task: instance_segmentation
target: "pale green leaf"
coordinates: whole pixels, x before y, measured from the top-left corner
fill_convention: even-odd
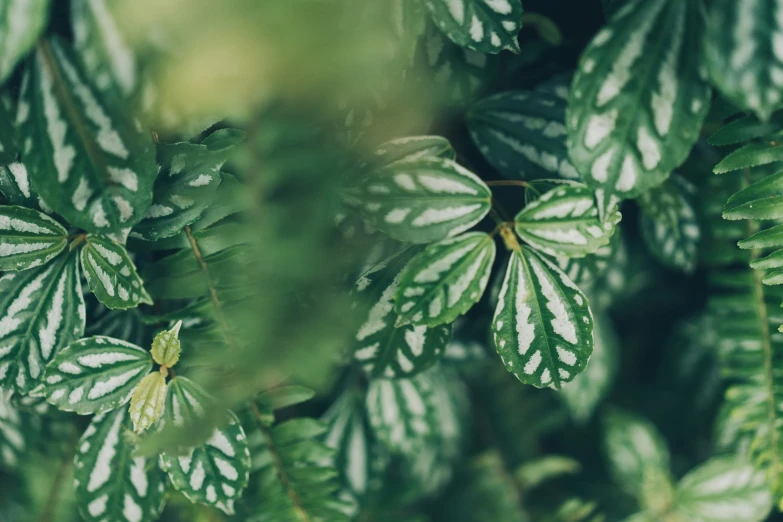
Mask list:
[[[143,218],[133,229],[132,236],[152,241],[170,237],[180,232],[187,226],[197,221],[202,214],[214,201],[216,192],[222,180],[220,169],[239,143],[245,139],[245,132],[233,129],[219,129],[208,136],[199,144],[187,142],[158,145],[158,161],[161,168],[155,183],[153,201]]]
[[[407,325],[395,328],[398,318],[394,308],[393,299],[399,285],[402,270],[419,248],[410,248],[375,266],[360,277],[353,288],[358,303],[362,303],[364,312],[358,316],[361,322],[355,336],[354,357],[369,375],[375,377],[404,377],[416,374],[434,365],[442,355],[451,337],[452,331],[451,325],[442,325],[430,328],[425,325]]]
[[[549,481],[565,475],[570,475],[578,473],[581,468],[579,462],[569,457],[557,455],[549,455],[530,461],[525,462],[514,470],[514,476],[520,484],[525,490],[529,490]]]
[[[131,432],[130,417],[125,409],[119,409],[95,416],[77,443],[77,451],[74,462],[75,496],[82,517],[88,522],[152,522],[158,519],[165,503],[166,477],[158,465],[157,460],[135,455],[136,446]]]
[[[669,451],[665,441],[655,427],[645,419],[628,414],[616,412],[607,416],[605,424],[605,448],[610,470],[616,484],[630,494],[638,496],[642,496],[645,477],[649,468],[660,471],[668,472],[669,466]]]
[[[612,385],[619,366],[619,342],[608,315],[596,313],[594,327],[594,346],[592,355],[586,369],[570,383],[564,385],[560,393],[573,419],[579,423],[584,423],[589,420],[599,403],[607,394]]]
[[[756,113],[762,120],[767,120],[771,113],[783,102],[783,57],[781,53],[779,35],[783,28],[783,22],[780,17],[781,3],[777,0],[765,0],[755,1],[719,0],[709,3],[706,27],[704,34],[704,51],[705,61],[711,80],[724,97],[741,108]]]
[[[137,89],[139,82],[138,60],[133,49],[120,29],[121,25],[115,19],[117,8],[124,3],[116,0],[72,0],[71,5],[71,21],[74,37],[74,47],[81,59],[88,77],[92,78],[95,86],[102,91],[109,92],[120,97],[130,96]]]
[[[162,331],[157,334],[153,340],[151,354],[155,362],[163,366],[172,367],[178,362],[181,350],[181,344],[178,337],[180,329],[182,325],[182,320],[179,320],[171,329]]]
[[[11,74],[17,64],[34,46],[47,22],[49,6],[49,0],[7,0],[0,3],[0,83],[4,83]]]
[[[46,365],[62,349],[82,336],[84,332],[86,317],[79,273],[78,257],[75,252],[70,253],[64,252],[59,257],[43,266],[18,273],[6,273],[0,280],[0,365],[0,384],[14,387],[21,392],[31,389],[42,379]]]
[[[522,24],[522,9],[521,0],[423,0],[434,22],[454,43],[480,52],[497,53],[505,49],[518,53],[520,49],[516,39]]]
[[[642,236],[651,252],[665,265],[691,273],[696,266],[698,245],[701,237],[701,231],[695,210],[695,200],[696,188],[684,179],[675,175],[662,185],[646,192],[638,200],[643,213],[641,217]]]
[[[104,235],[96,234],[88,234],[81,252],[82,267],[90,289],[105,306],[112,309],[125,309],[135,307],[142,303],[152,304],[152,300],[143,285],[143,281],[139,275],[125,248]]]
[[[675,0],[631,0],[615,13],[606,27],[599,31],[582,55],[570,94],[567,117],[570,158],[583,179],[596,191],[601,216],[619,200],[634,197],[664,181],[685,159],[696,141],[710,101],[710,91],[704,68],[700,66],[699,38],[702,22],[698,3]]]
[[[93,336],[73,343],[63,350],[47,365],[44,380],[46,401],[65,411],[73,411],[79,414],[99,413],[118,408],[129,401],[136,386],[152,368],[152,358],[148,352],[137,346],[118,339],[102,336]]]
[[[599,220],[593,192],[585,186],[579,185],[555,187],[528,205],[515,216],[515,230],[521,239],[536,249],[553,256],[580,257],[594,253],[600,248],[608,244],[615,230],[615,226],[621,219],[620,213],[613,209],[603,222]]]
[[[225,422],[220,426],[216,427],[207,441],[198,446],[190,448],[182,455],[163,453],[160,457],[161,466],[167,473],[174,487],[180,491],[192,502],[213,506],[228,514],[234,513],[234,504],[248,483],[250,464],[250,454],[246,435],[236,416],[227,411]],[[159,423],[160,430],[169,425],[180,427],[198,422],[212,399],[197,385],[184,377],[176,377],[169,382],[164,414]]]
[[[552,93],[537,90],[533,91],[514,91],[497,94],[484,99],[473,105],[466,114],[467,124],[473,141],[487,161],[505,177],[512,179],[531,179],[556,176],[569,179],[579,179],[579,175],[571,163],[567,153],[565,119],[566,101]]]
[[[42,265],[54,258],[66,247],[68,233],[66,229],[55,220],[39,211],[18,206],[0,206],[0,270],[13,271],[24,270]]]
[[[492,330],[495,346],[508,370],[516,376],[521,382],[539,387],[551,386],[557,389],[583,371],[593,350],[593,319],[586,297],[561,270],[549,261],[523,246],[520,250],[512,252],[501,288],[492,323]]]
[[[395,239],[417,243],[425,243],[456,235],[474,226],[490,211],[491,192],[481,179],[452,160],[428,157],[418,159],[396,162],[384,168],[375,169],[346,194],[346,202],[358,210],[374,227]]]
[[[414,324],[425,324],[431,327],[452,322],[459,316],[465,313],[481,298],[487,285],[495,257],[496,246],[492,237],[482,232],[471,232],[452,238],[445,239],[430,245],[412,259],[407,265],[400,276],[400,281],[394,296],[395,310],[398,315],[397,325]]]
[[[152,136],[138,121],[132,122],[112,103],[92,87],[67,44],[57,39],[39,45],[34,63],[31,118],[31,150],[25,148],[22,159],[36,188],[45,201],[71,224],[88,231],[114,231],[131,226],[141,220],[152,200],[152,186],[157,174]]]
[[[373,165],[377,166],[384,165],[388,165],[397,161],[417,159],[423,157],[438,157],[452,160],[456,160],[456,153],[447,139],[439,136],[411,136],[413,137],[400,138],[382,144],[374,150]]]
[[[366,397],[367,419],[374,435],[392,454],[414,455],[426,447],[427,441],[433,437],[437,431],[439,422],[434,404],[436,396],[432,381],[424,374],[408,379],[389,380],[385,379],[375,379],[370,382]]]
[[[163,412],[164,403],[166,396],[166,378],[161,372],[152,372],[142,379],[136,387],[131,398],[129,409],[131,419],[133,423],[133,428],[136,433],[141,433],[150,427],[159,419]]]
[[[715,457],[686,474],[678,485],[674,512],[689,522],[760,522],[767,519],[773,504],[772,496],[763,472],[757,470],[750,464],[742,461],[735,457]]]

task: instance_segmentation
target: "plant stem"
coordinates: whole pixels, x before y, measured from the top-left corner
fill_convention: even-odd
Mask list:
[[[521,180],[494,180],[492,181],[485,181],[486,185],[491,186],[511,186],[528,187],[529,183],[525,181]]]
[[[59,500],[60,492],[63,482],[71,467],[75,451],[76,437],[74,432],[68,445],[68,449],[62,458],[48,495],[46,503],[40,517],[39,522],[56,522],[54,517],[57,504]]]

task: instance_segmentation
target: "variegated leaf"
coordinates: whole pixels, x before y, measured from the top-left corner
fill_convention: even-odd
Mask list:
[[[467,312],[482,296],[486,287],[495,258],[496,246],[492,237],[483,232],[471,232],[452,238],[445,239],[430,245],[412,259],[403,270],[394,296],[397,325],[414,324],[425,324],[432,327],[452,322],[459,316]]]
[[[16,467],[27,446],[20,413],[11,402],[9,395],[0,390],[0,463],[6,469],[12,469]]]
[[[165,503],[166,477],[156,460],[135,455],[136,446],[130,432],[130,418],[126,409],[122,408],[95,416],[77,443],[74,472],[76,501],[82,516],[87,522],[152,522],[158,519]]]
[[[597,406],[605,397],[612,387],[619,365],[619,342],[609,316],[597,313],[594,322],[594,348],[586,369],[571,382],[561,388],[560,394],[571,415],[575,422],[584,423],[590,419]]]
[[[19,153],[17,130],[15,123],[15,118],[13,117],[14,111],[10,97],[3,93],[0,96],[0,166],[5,166],[15,161]],[[2,184],[0,184],[0,189],[3,189]]]
[[[456,153],[452,147],[448,139],[438,136],[411,136],[413,137],[400,138],[382,144],[375,149],[374,153],[373,164],[379,166],[388,165],[397,161],[408,160],[414,160],[423,157],[438,157],[452,160],[456,160]]]
[[[158,145],[158,159],[161,169],[155,184],[153,201],[143,218],[133,229],[133,236],[152,241],[175,235],[197,220],[205,209],[213,202],[217,188],[222,179],[220,169],[238,144],[244,140],[246,133],[233,129],[219,129],[208,136],[199,144],[186,142]]]
[[[84,245],[81,251],[81,263],[90,289],[105,306],[112,309],[125,309],[135,307],[142,303],[149,304],[153,303],[152,299],[143,286],[143,281],[136,271],[135,265],[131,261],[125,248],[104,235],[96,234],[88,234]]]
[[[65,252],[46,265],[19,273],[6,273],[0,280],[0,384],[14,387],[21,393],[34,387],[42,378],[46,364],[63,348],[83,335],[86,317],[79,273],[78,257],[75,252]]]
[[[521,0],[424,0],[436,25],[456,44],[481,52],[496,53],[506,49],[516,52],[520,51],[517,36],[522,24],[522,7]]]
[[[165,400],[167,392],[165,376],[160,372],[152,372],[142,379],[136,387],[131,398],[129,410],[133,424],[133,428],[136,433],[140,433],[152,426],[159,419],[162,414]]]
[[[393,298],[399,285],[401,272],[410,259],[420,249],[410,248],[377,265],[361,276],[355,285],[354,290],[358,302],[363,303],[362,310],[366,310],[355,337],[356,343],[354,357],[369,375],[376,377],[383,376],[389,378],[411,376],[432,366],[442,355],[451,337],[452,330],[451,325],[443,325],[430,328],[424,325],[408,325],[395,327],[398,317],[394,310]]]
[[[73,343],[59,353],[46,367],[44,392],[47,402],[65,411],[73,411],[79,414],[100,413],[118,408],[130,400],[134,389],[152,368],[152,359],[149,352],[137,346],[118,339],[102,336],[93,336]]]
[[[234,503],[247,485],[251,463],[247,437],[239,421],[233,413],[227,412],[225,424],[214,429],[209,439],[201,445],[191,448],[182,455],[163,453],[160,457],[161,466],[167,473],[174,487],[180,491],[192,502],[214,506],[228,514],[232,514],[234,510]],[[169,382],[163,418],[160,423],[161,428],[167,425],[183,426],[189,423],[197,422],[203,415],[206,403],[212,399],[197,385],[184,377],[176,377]]]
[[[417,243],[424,243],[456,235],[474,226],[489,212],[491,205],[491,193],[488,187],[474,174],[451,160],[440,158],[425,157],[414,160],[398,161],[386,167],[374,170],[346,195],[347,203],[358,209],[373,226],[395,239]]]
[[[585,368],[593,349],[593,319],[586,297],[561,270],[549,261],[526,247],[522,247],[517,251],[512,252],[498,298],[498,302],[492,322],[492,331],[496,348],[508,370],[516,376],[521,382],[539,387],[551,386],[557,388],[570,381]]]
[[[764,473],[755,469],[752,465],[735,457],[715,457],[688,473],[678,484],[677,498],[673,510],[681,519],[691,522],[760,522],[767,519],[773,505],[773,499]]]
[[[14,161],[4,166],[0,166],[0,191],[9,203],[33,209],[38,209],[50,214],[51,210],[43,201],[31,184],[27,169],[23,163],[19,161]]]
[[[375,379],[370,382],[366,397],[367,419],[375,436],[392,454],[413,455],[426,446],[427,441],[436,433],[439,421],[436,409],[433,404],[435,400],[435,392],[431,380],[422,374],[409,379],[388,380],[384,379]]]
[[[0,206],[0,270],[15,271],[24,270],[45,264],[62,252],[66,246],[68,233],[66,229],[56,221],[39,211],[18,206]]]
[[[0,83],[4,83],[11,74],[17,64],[34,46],[47,22],[49,6],[49,0],[7,0],[0,3]]]
[[[336,468],[341,475],[342,481],[354,495],[362,495],[367,492],[370,481],[374,474],[374,460],[378,458],[373,449],[373,441],[370,434],[365,417],[364,396],[355,390],[348,390],[338,398],[324,415],[323,420],[329,424],[324,439],[325,444],[336,451],[332,459]]]
[[[697,249],[701,234],[696,214],[694,197],[696,190],[694,186],[679,176],[674,176],[661,186],[650,190],[638,199],[643,212],[641,219],[642,235],[652,254],[667,266],[690,272],[695,268],[697,257]]]
[[[47,203],[73,225],[88,231],[114,231],[131,226],[141,220],[152,200],[152,186],[157,174],[152,137],[138,122],[127,121],[114,104],[108,104],[89,83],[68,45],[57,39],[39,45],[34,63],[30,152],[23,152],[23,161],[36,188]]]
[[[497,94],[481,100],[470,108],[466,116],[469,131],[473,141],[487,161],[505,177],[512,179],[532,179],[556,176],[568,179],[579,180],[579,174],[570,162],[566,145],[566,132],[565,122],[566,100],[543,90],[530,91],[514,91]]]
[[[711,80],[722,95],[742,109],[754,112],[763,120],[767,120],[775,109],[779,108],[783,99],[783,45],[780,35],[783,30],[783,4],[778,0],[718,0],[709,4],[704,42],[705,61]]]
[[[74,46],[80,57],[88,77],[92,78],[96,87],[102,91],[107,91],[121,97],[131,96],[139,85],[139,75],[137,59],[133,49],[128,44],[115,18],[115,12],[122,3],[115,0],[73,0],[71,4],[71,20],[74,37]]]
[[[621,219],[620,213],[613,209],[603,222],[599,220],[593,192],[584,185],[567,185],[553,188],[519,212],[515,218],[515,230],[519,237],[538,250],[554,256],[571,257],[582,257],[596,252],[599,248],[608,244],[615,230],[615,226]]]
[[[607,27],[598,32],[583,54],[571,90],[567,114],[569,155],[575,167],[587,184],[595,188],[601,218],[619,200],[634,197],[664,181],[686,158],[697,139],[710,102],[710,89],[706,79],[706,70],[700,65],[699,38],[702,22],[698,3],[675,0],[631,0],[613,15]]]
[[[611,472],[616,484],[632,495],[641,496],[644,484],[645,476],[656,471],[668,472],[669,466],[669,451],[665,441],[655,427],[645,419],[629,414],[615,412],[607,416],[605,424],[605,448]]]

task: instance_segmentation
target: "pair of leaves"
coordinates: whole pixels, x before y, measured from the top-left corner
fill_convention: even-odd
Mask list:
[[[715,457],[691,471],[674,486],[669,477],[669,451],[663,438],[649,421],[626,414],[614,413],[606,419],[606,448],[611,470],[616,482],[639,499],[645,511],[627,520],[656,520],[670,516],[674,519],[692,520],[700,522],[720,522],[726,520],[741,522],[759,522],[767,518],[772,506],[772,496],[765,482],[764,473],[757,471],[748,463],[733,457]]]
[[[567,116],[569,154],[574,166],[588,185],[595,189],[602,218],[618,200],[634,197],[663,182],[686,158],[697,138],[708,109],[710,93],[706,70],[701,64],[699,35],[703,24],[698,4],[675,0],[631,0],[613,14],[607,26],[598,32],[582,55],[570,94]]]

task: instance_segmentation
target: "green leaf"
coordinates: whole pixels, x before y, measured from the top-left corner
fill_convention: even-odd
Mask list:
[[[643,237],[652,254],[665,265],[682,270],[688,273],[694,271],[698,253],[697,249],[701,236],[701,232],[695,209],[695,200],[696,188],[680,176],[674,176],[661,186],[648,191],[641,196],[638,201],[643,212],[640,223]]]
[[[341,475],[342,483],[346,485],[353,494],[362,495],[367,492],[370,480],[374,475],[374,459],[378,458],[373,451],[373,443],[364,414],[365,410],[363,396],[355,390],[349,389],[338,397],[324,415],[323,419],[328,425],[324,438],[326,445],[335,450],[332,461]]]
[[[713,172],[717,174],[722,174],[733,171],[765,165],[776,162],[783,161],[783,132],[779,132],[760,141],[749,143],[733,151],[727,155],[713,168]]]
[[[488,187],[474,174],[451,160],[440,158],[425,157],[414,160],[398,161],[384,168],[374,170],[346,195],[346,202],[359,210],[374,227],[395,239],[417,243],[425,243],[456,235],[474,226],[489,212],[491,205],[491,193]]]
[[[623,413],[616,412],[606,416],[605,429],[605,448],[611,472],[616,484],[632,495],[638,496],[642,495],[645,478],[649,468],[656,470],[669,472],[669,451],[665,442],[654,426],[648,421],[642,418]]]
[[[12,469],[16,467],[28,446],[26,441],[22,419],[20,413],[11,403],[7,395],[0,390],[0,462],[5,469]]]
[[[157,174],[152,137],[138,122],[129,122],[121,113],[118,107],[109,103],[91,86],[67,45],[56,39],[39,45],[34,65],[31,128],[32,146],[29,154],[23,152],[23,161],[30,173],[31,180],[45,201],[71,224],[88,231],[113,231],[132,226],[140,220],[151,203],[153,182]]]
[[[162,366],[173,367],[179,360],[181,349],[181,344],[178,337],[182,324],[182,320],[179,320],[171,329],[162,331],[157,334],[153,340],[151,352],[154,361]]]
[[[15,119],[12,115],[14,111],[12,109],[10,98],[0,93],[0,166],[5,166],[15,161],[19,152],[17,129],[15,123]],[[0,184],[0,190],[4,187]]]
[[[130,400],[134,389],[152,368],[152,358],[148,352],[137,346],[118,339],[102,336],[93,336],[73,343],[63,350],[47,365],[45,375],[45,394],[47,402],[65,411],[73,411],[79,414],[100,413],[118,408]]]
[[[136,387],[131,398],[129,410],[133,426],[133,430],[137,433],[141,433],[157,422],[163,412],[164,402],[167,394],[166,379],[162,373],[158,372],[153,372],[144,377]]]
[[[723,218],[729,220],[752,219],[764,220],[769,219],[778,219],[783,216],[782,206],[783,198],[783,171],[770,175],[732,195],[726,203],[723,210]]]
[[[783,102],[783,59],[780,48],[779,33],[783,28],[783,23],[775,16],[780,7],[778,0],[745,1],[719,0],[709,4],[704,39],[704,49],[705,63],[712,81],[724,97],[741,108],[755,113],[763,120],[767,120],[771,113]]]
[[[375,379],[370,382],[367,393],[366,404],[368,421],[374,435],[391,454],[413,455],[425,448],[427,442],[437,431],[439,422],[434,404],[436,396],[432,381],[423,374],[412,378],[392,380],[384,379]]]
[[[71,20],[74,37],[74,46],[79,55],[88,77],[94,79],[95,86],[103,92],[109,92],[120,97],[130,96],[137,88],[139,83],[139,74],[137,60],[133,50],[128,44],[115,19],[115,12],[122,3],[115,0],[72,0],[71,5]]]
[[[515,469],[514,476],[524,490],[530,490],[542,484],[564,475],[570,475],[578,473],[581,468],[579,462],[569,457],[554,455],[549,455],[526,462]]]
[[[25,270],[45,264],[62,252],[66,246],[68,233],[66,229],[56,221],[39,211],[18,206],[0,206],[0,270],[13,271]]]
[[[762,122],[752,115],[746,115],[733,120],[722,126],[709,137],[707,141],[710,145],[717,146],[722,146],[738,144],[750,140],[764,137],[774,133],[778,133],[783,130],[783,113],[777,113],[772,116],[772,120],[768,122]]]
[[[767,519],[772,507],[772,497],[763,472],[757,470],[750,464],[739,460],[735,457],[714,457],[687,474],[678,485],[677,498],[673,511],[688,522],[760,522]]]
[[[152,241],[173,236],[180,232],[188,225],[194,223],[214,200],[217,189],[222,179],[220,169],[239,143],[245,139],[245,132],[233,129],[219,129],[208,136],[199,144],[186,142],[171,144],[162,144],[158,146],[158,161],[161,168],[155,184],[153,201],[143,218],[133,229],[133,236]]]
[[[135,455],[136,446],[130,431],[130,417],[125,409],[119,409],[95,416],[77,443],[77,452],[74,463],[75,495],[79,511],[86,522],[153,522],[159,518],[165,502],[166,478],[159,466],[156,458],[150,459]]]
[[[589,363],[584,371],[571,382],[563,386],[560,394],[574,420],[583,424],[589,420],[602,399],[607,395],[614,381],[619,365],[619,341],[608,316],[603,314],[596,314],[594,325],[594,347]]]
[[[599,220],[593,192],[584,185],[555,187],[528,205],[515,216],[515,230],[519,237],[536,249],[553,256],[574,257],[581,257],[595,252],[601,247],[608,244],[617,224],[621,219],[620,213],[614,210],[602,222]]]
[[[49,0],[8,0],[0,3],[0,83],[4,83],[9,77],[17,64],[34,46],[47,22],[49,6]]]
[[[593,349],[593,319],[586,297],[558,267],[525,247],[512,252],[500,292],[492,323],[492,330],[495,346],[508,371],[514,374],[521,382],[539,387],[551,386],[557,388],[570,381],[585,368]]]
[[[413,137],[400,138],[382,144],[374,150],[373,164],[377,166],[388,165],[398,161],[413,160],[423,157],[437,157],[452,160],[456,160],[456,153],[447,139],[439,136],[411,136]]]
[[[355,346],[354,357],[369,375],[375,377],[402,377],[411,376],[433,366],[442,355],[451,337],[452,331],[451,325],[443,325],[430,328],[424,325],[407,325],[395,328],[398,318],[394,310],[393,299],[399,285],[402,270],[419,248],[409,248],[372,268],[359,278],[354,287],[355,296],[365,312],[359,315],[360,325],[355,336]]]
[[[192,502],[213,506],[228,514],[232,514],[234,510],[234,503],[248,483],[250,464],[250,456],[247,437],[236,416],[228,411],[224,425],[215,428],[210,437],[205,443],[187,450],[184,455],[179,456],[167,453],[160,454],[161,466],[167,473],[174,487],[180,491]],[[184,377],[176,377],[169,382],[164,414],[159,424],[161,429],[167,425],[182,426],[197,422],[203,416],[207,403],[213,400],[197,385]]]
[[[90,289],[101,302],[110,309],[125,309],[135,307],[142,303],[153,304],[152,299],[143,286],[143,281],[139,275],[125,248],[104,235],[94,234],[88,234],[84,245],[81,251],[81,263]]]
[[[435,23],[455,44],[481,52],[496,53],[506,49],[516,53],[520,52],[517,36],[522,24],[522,6],[520,0],[423,0]]]
[[[619,200],[634,197],[663,182],[685,159],[696,141],[710,101],[710,91],[704,68],[700,66],[699,38],[702,21],[697,3],[677,0],[632,0],[614,14],[607,27],[598,32],[583,54],[572,86],[567,113],[569,151],[572,162],[587,184],[595,189],[601,217]]]
[[[486,287],[495,258],[496,246],[492,237],[483,232],[471,232],[453,238],[445,239],[430,245],[412,259],[407,265],[400,276],[400,281],[394,295],[395,310],[398,315],[397,325],[414,324],[425,324],[430,327],[452,322],[459,316],[467,312],[482,296]]]
[[[47,213],[51,213],[51,209],[43,202],[35,189],[31,185],[27,169],[23,163],[16,161],[4,166],[0,166],[0,191],[10,204],[23,206],[29,208],[39,209]]]
[[[571,163],[567,153],[565,119],[566,101],[552,93],[537,90],[533,91],[514,91],[497,94],[484,99],[473,105],[466,114],[467,123],[471,138],[488,162],[505,177],[512,179],[532,179],[556,176],[577,180],[579,175]]]
[[[75,253],[64,253],[46,265],[18,273],[6,273],[0,280],[0,384],[7,387],[13,386],[21,393],[32,388],[42,379],[45,365],[63,348],[83,335],[86,318],[79,274],[78,257]]]

